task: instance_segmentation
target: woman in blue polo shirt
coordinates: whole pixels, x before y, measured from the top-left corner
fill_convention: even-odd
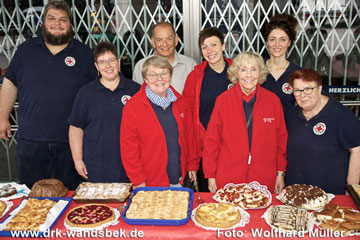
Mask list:
[[[311,69],[302,69],[294,72],[290,77],[289,82],[294,89],[293,93],[297,102],[297,106],[292,107],[287,113],[286,120],[288,131],[288,141],[287,145],[288,161],[286,180],[286,185],[297,184],[309,184],[318,186],[328,193],[341,194],[345,194],[345,184],[358,184],[360,179],[360,122],[351,111],[332,98],[322,94],[321,76],[315,71]]]
[[[270,21],[265,28],[264,36],[268,50],[270,54],[270,58],[265,61],[269,71],[266,82],[261,86],[275,93],[280,98],[285,114],[291,106],[294,106],[295,100],[292,94],[292,87],[289,85],[288,80],[291,73],[301,68],[300,67],[286,59],[287,50],[295,40],[296,36],[296,31],[295,29],[298,22],[293,16],[286,14],[277,14],[270,19]]]
[[[125,173],[120,156],[120,127],[123,107],[131,97],[139,90],[140,86],[133,81],[126,78],[119,72],[120,68],[120,61],[117,56],[117,52],[116,48],[113,44],[106,42],[102,42],[94,48],[95,65],[100,75],[99,78],[89,83],[79,90],[69,120],[69,140],[73,158],[77,172],[83,177],[91,182],[127,182],[129,181]]]

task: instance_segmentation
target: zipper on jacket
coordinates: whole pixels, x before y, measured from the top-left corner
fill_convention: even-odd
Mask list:
[[[249,151],[248,164],[249,166],[251,163],[251,153]]]

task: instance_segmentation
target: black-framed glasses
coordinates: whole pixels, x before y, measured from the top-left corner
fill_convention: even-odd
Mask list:
[[[104,67],[108,65],[108,64],[112,66],[114,66],[118,63],[118,59],[116,58],[112,58],[108,60],[101,60],[97,61],[97,63],[100,67]]]
[[[295,96],[301,96],[302,92],[303,93],[306,95],[310,95],[313,91],[314,89],[318,87],[319,86],[314,86],[316,87],[309,87],[299,90],[301,89],[297,90],[293,90],[294,97]]]

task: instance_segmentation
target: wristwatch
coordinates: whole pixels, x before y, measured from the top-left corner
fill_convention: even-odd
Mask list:
[[[277,176],[285,176],[285,172],[277,172]]]

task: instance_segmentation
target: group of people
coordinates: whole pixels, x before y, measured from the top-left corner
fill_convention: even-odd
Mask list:
[[[225,44],[223,34],[215,26],[200,31],[198,42],[204,61],[197,65],[193,59],[176,52],[178,37],[172,25],[166,22],[157,23],[152,30],[151,41],[155,50],[153,55],[139,61],[134,68],[134,80],[127,79],[120,72],[120,64],[116,48],[113,44],[105,42],[98,44],[92,54],[90,49],[73,38],[70,7],[63,1],[50,1],[44,9],[43,36],[31,39],[20,45],[6,72],[0,95],[0,138],[7,139],[11,136],[9,117],[12,107],[18,96],[19,102],[19,126],[16,149],[20,181],[30,187],[39,179],[54,177],[61,179],[68,188],[74,189],[82,179],[93,182],[132,182],[135,188],[142,186],[191,186],[192,181],[199,182],[200,190],[214,192],[228,183],[243,183],[256,180],[273,192],[280,192],[285,185],[299,183],[316,185],[331,193],[344,194],[346,184],[360,183],[360,123],[353,113],[322,91],[321,77],[315,70],[303,69],[286,59],[287,50],[296,38],[296,19],[288,14],[276,14],[266,26],[264,34],[270,57],[264,60],[257,52],[242,52],[233,59],[224,57]]]

